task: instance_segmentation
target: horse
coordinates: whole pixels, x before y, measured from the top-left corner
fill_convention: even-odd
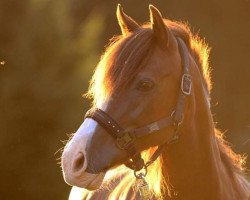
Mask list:
[[[248,200],[250,192],[250,185],[245,176],[244,164],[246,160],[244,156],[235,153],[224,139],[221,131],[216,128],[210,108],[211,78],[211,69],[208,61],[210,49],[204,40],[197,35],[192,33],[188,25],[181,22],[164,19],[158,9],[151,5],[149,6],[150,22],[140,25],[123,11],[122,7],[118,5],[116,13],[122,34],[114,37],[102,56],[91,80],[87,96],[93,98],[92,108],[87,112],[83,123],[64,148],[62,156],[62,163],[63,175],[66,182],[73,186],[69,199],[163,199],[198,200]]]

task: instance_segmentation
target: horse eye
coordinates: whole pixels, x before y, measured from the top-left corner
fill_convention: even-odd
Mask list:
[[[146,92],[150,90],[154,87],[154,82],[148,79],[144,79],[144,80],[139,81],[136,87],[136,89],[142,91],[142,92]]]

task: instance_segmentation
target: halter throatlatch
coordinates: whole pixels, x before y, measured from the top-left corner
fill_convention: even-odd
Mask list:
[[[183,70],[183,74],[181,79],[179,96],[174,110],[169,116],[144,126],[128,131],[124,129],[111,117],[105,112],[99,108],[95,108],[91,109],[86,113],[85,118],[91,118],[98,122],[116,141],[117,147],[128,152],[129,157],[130,155],[130,160],[125,163],[126,166],[134,170],[135,177],[141,180],[142,186],[143,184],[142,190],[146,183],[144,178],[147,174],[147,167],[151,164],[160,156],[166,145],[172,144],[177,142],[179,138],[178,132],[179,128],[182,123],[184,119],[184,112],[186,101],[185,101],[187,96],[191,95],[192,85],[192,78],[190,74],[189,67],[189,53],[187,48],[185,44],[181,38],[177,38],[178,46],[181,57],[181,62]],[[151,134],[169,126],[173,126],[173,135],[171,139],[167,141],[163,144],[158,147],[149,160],[145,163],[141,157],[141,153],[136,149],[134,142],[138,139],[147,135]],[[142,170],[143,172],[139,171]]]

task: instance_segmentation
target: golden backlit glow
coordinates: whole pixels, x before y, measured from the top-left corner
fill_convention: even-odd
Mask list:
[[[107,77],[108,72],[109,68],[111,65],[113,60],[112,57],[116,49],[119,44],[118,40],[122,39],[122,37],[118,37],[114,39],[113,40],[106,50],[104,54],[102,56],[95,70],[95,72],[90,82],[90,84],[89,91],[84,95],[89,98],[93,98],[93,104],[97,104],[97,100],[102,102],[106,101],[105,100],[111,92],[111,86],[108,78]]]

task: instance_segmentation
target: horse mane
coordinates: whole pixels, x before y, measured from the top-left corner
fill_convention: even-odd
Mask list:
[[[153,38],[152,31],[148,24],[144,24],[141,28],[127,36],[117,36],[113,38],[103,54],[90,83],[90,88],[85,96],[93,98],[93,104],[95,105],[100,100],[104,101],[107,98],[111,96],[114,91],[123,91],[135,77],[138,72],[143,69],[155,46],[157,45]],[[203,79],[205,88],[209,94],[212,87],[210,69],[208,59],[209,57],[210,49],[204,40],[200,38],[197,34],[193,34],[190,29],[189,25],[181,22],[167,20],[163,20],[174,36],[182,38],[188,48],[200,71]],[[168,180],[164,179],[162,169],[164,167],[162,156],[156,160],[156,161],[149,169],[146,179],[150,180],[148,183],[153,195],[159,199],[163,198],[166,194],[171,195],[171,185]],[[219,147],[221,159],[225,164],[225,166],[233,172],[242,172],[245,161],[244,157],[233,152],[230,146],[225,141],[223,138],[223,133],[216,129],[214,130],[217,143]],[[153,152],[154,148],[151,148],[144,152],[144,158],[147,160]]]
[[[220,156],[222,160],[227,167],[231,172],[235,172],[239,174],[241,174],[245,171],[245,167],[244,167],[246,163],[246,156],[235,153],[230,146],[230,144],[224,139],[224,135],[222,132],[215,128],[215,133],[216,137],[220,152]]]

